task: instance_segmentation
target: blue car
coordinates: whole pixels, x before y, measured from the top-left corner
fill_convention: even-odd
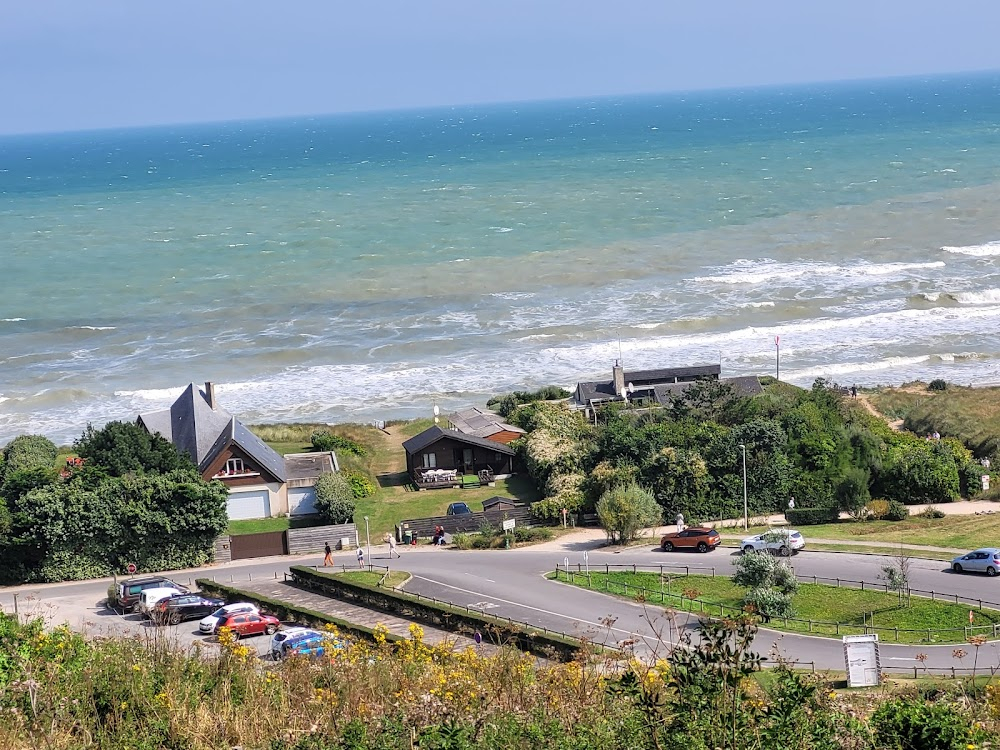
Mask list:
[[[294,655],[311,656],[321,656],[329,652],[343,649],[345,644],[341,640],[324,633],[316,632],[310,632],[291,637],[282,642],[280,646],[280,658],[284,659]]]

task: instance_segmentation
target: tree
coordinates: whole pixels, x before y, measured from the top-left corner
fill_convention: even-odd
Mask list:
[[[770,554],[765,553],[744,553],[735,561],[736,571],[732,579],[734,583],[748,589],[743,600],[744,605],[751,606],[766,622],[773,617],[789,617],[792,613],[791,597],[798,591],[798,583],[793,572],[787,563],[778,560]]]
[[[5,475],[18,470],[42,467],[50,469],[54,467],[58,453],[58,449],[53,442],[41,435],[21,435],[12,440],[4,449],[4,459],[3,466]]]
[[[910,603],[909,577],[912,563],[912,557],[904,547],[900,546],[887,565],[882,566],[882,572],[878,577],[886,582],[888,589],[897,592],[899,599],[899,604],[903,606],[903,596],[906,595],[906,604]]]
[[[356,507],[354,491],[350,483],[342,474],[333,472],[321,475],[317,480],[315,485],[316,499],[315,506],[317,511],[329,524],[344,524],[353,522]]]
[[[615,488],[605,493],[597,503],[596,510],[600,523],[605,530],[611,543],[626,543],[637,538],[641,530],[647,527],[659,525],[662,520],[662,509],[651,492],[634,483],[630,483]]]
[[[97,430],[89,424],[81,437],[74,444],[75,451],[90,464],[103,469],[111,476],[123,476],[133,473],[165,473],[180,469],[193,469],[193,463],[187,455],[180,452],[168,441],[158,434],[151,434],[137,423],[114,421]]]

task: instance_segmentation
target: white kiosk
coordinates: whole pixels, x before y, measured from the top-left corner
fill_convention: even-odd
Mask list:
[[[843,638],[848,687],[863,687],[876,686],[880,684],[881,675],[877,633],[867,635],[845,636]]]

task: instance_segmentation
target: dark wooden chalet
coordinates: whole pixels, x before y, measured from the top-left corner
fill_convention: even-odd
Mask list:
[[[514,450],[502,443],[461,433],[455,430],[434,426],[404,442],[403,447],[406,452],[407,472],[420,488],[467,486],[469,477],[475,477],[482,483],[487,483],[498,475],[511,474],[513,466]]]

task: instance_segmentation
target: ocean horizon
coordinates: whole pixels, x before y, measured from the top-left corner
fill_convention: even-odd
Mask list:
[[[221,405],[246,423],[410,418],[484,402],[491,395],[607,376],[619,356],[628,370],[721,362],[724,376],[775,374],[775,337],[781,337],[781,379],[807,387],[817,376],[860,387],[939,378],[962,384],[1000,384],[1000,72],[782,87],[474,106],[240,122],[0,137],[0,251],[8,282],[0,301],[0,443],[32,431],[69,443],[87,426],[166,407],[188,382],[214,381]]]

